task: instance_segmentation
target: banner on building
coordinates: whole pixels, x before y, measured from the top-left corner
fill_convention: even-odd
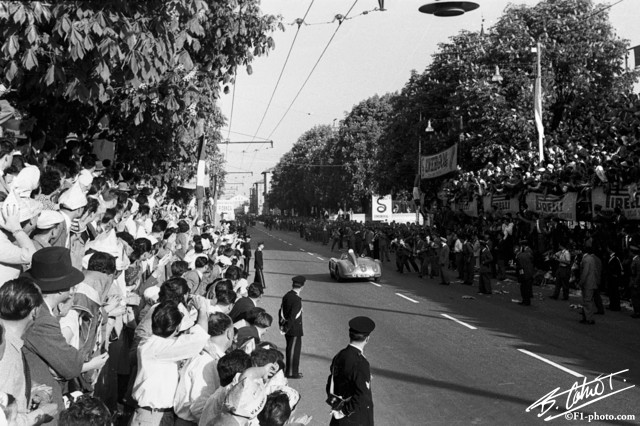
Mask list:
[[[498,212],[507,213],[507,212],[516,213],[519,211],[519,201],[517,197],[510,197],[506,194],[490,194],[483,197],[483,205],[485,213],[491,211],[492,206],[495,206]]]
[[[531,192],[526,195],[526,200],[529,210],[536,212],[543,215],[553,215],[563,220],[574,221],[576,220],[576,208],[578,193],[568,193],[562,196],[551,195]]]
[[[592,211],[595,212],[595,206],[600,204],[603,212],[613,212],[616,207],[619,207],[624,215],[628,219],[636,220],[640,219],[640,192],[636,193],[635,198],[632,198],[626,188],[619,190],[611,190],[607,195],[602,187],[595,187],[592,192]]]
[[[421,157],[421,177],[424,179],[429,179],[444,175],[457,170],[457,144],[456,144],[446,150],[434,155]]]
[[[463,200],[459,200],[452,204],[452,211],[462,211],[467,215],[473,217],[478,217],[478,202],[476,197],[473,197],[473,199],[464,201]]]
[[[378,195],[372,195],[372,221],[380,221],[391,222],[393,212],[392,207],[392,199],[390,194],[382,196]]]

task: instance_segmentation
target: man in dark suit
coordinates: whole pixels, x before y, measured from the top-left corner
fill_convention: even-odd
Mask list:
[[[266,284],[264,279],[263,270],[264,263],[263,262],[263,255],[264,243],[259,241],[256,251],[255,249],[255,259],[254,263],[255,273],[254,282],[261,283],[263,290],[266,289]]]
[[[50,386],[53,390],[52,401],[60,407],[65,407],[62,395],[68,381],[78,377],[82,372],[102,368],[109,356],[105,353],[85,363],[82,354],[67,342],[62,334],[58,318],[66,315],[70,309],[73,301],[71,288],[83,281],[84,277],[82,272],[72,267],[69,249],[60,247],[48,247],[40,250],[33,255],[31,268],[23,274],[39,286],[43,294],[44,304],[39,310],[32,327],[23,335],[25,356],[30,369],[32,382]],[[57,425],[57,418],[48,424]]]
[[[249,265],[252,255],[251,239],[250,235],[246,235],[245,237],[245,241],[242,245],[242,253],[245,258],[244,261],[244,270],[245,276],[249,277],[248,276],[249,272]]]
[[[299,295],[307,279],[303,276],[295,276],[292,280],[292,290],[285,294],[282,300],[280,318],[285,320],[284,328],[286,343],[286,363],[285,376],[288,378],[296,379],[304,377],[299,370],[299,364],[301,348],[301,342],[303,334],[302,307],[302,300]]]
[[[371,383],[370,365],[363,353],[364,348],[369,340],[370,334],[375,328],[375,324],[370,318],[361,316],[352,319],[349,323],[349,332],[350,344],[333,358],[330,375],[327,384],[326,389],[328,396],[335,395],[347,401],[339,410],[333,405],[331,426],[353,425],[366,426],[373,426],[374,422]]]
[[[234,305],[229,315],[234,323],[242,320],[246,320],[247,314],[250,310],[256,307],[263,293],[262,286],[258,283],[253,283],[248,286],[247,293],[247,297],[240,298]]]

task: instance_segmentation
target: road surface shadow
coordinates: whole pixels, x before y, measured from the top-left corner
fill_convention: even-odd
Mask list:
[[[481,388],[439,380],[387,369],[381,369],[371,365],[371,373],[373,377],[377,376],[381,376],[400,381],[404,383],[408,382],[431,388],[451,391],[463,394],[478,396],[499,401],[509,401],[521,405],[524,409],[532,405],[532,401],[509,394],[492,391]],[[313,353],[303,352],[302,354],[307,357],[325,361],[329,366],[333,358]],[[614,421],[598,420],[599,423],[606,423],[618,425],[637,425],[637,423],[619,420]],[[585,418],[594,412],[580,410],[579,412],[584,413]],[[536,415],[535,411],[532,411],[532,415]]]

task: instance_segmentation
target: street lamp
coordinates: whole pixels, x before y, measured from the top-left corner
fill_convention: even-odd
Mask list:
[[[495,74],[492,76],[491,81],[497,83],[501,83],[503,80],[503,78],[500,73],[499,66],[496,65],[495,68]]]
[[[471,1],[442,1],[436,0],[436,2],[423,5],[419,9],[420,12],[440,17],[448,17],[459,16],[465,13],[479,8],[479,4]]]

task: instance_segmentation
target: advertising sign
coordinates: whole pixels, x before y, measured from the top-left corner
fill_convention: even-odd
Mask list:
[[[612,189],[607,195],[602,187],[595,187],[592,192],[592,211],[595,211],[595,206],[600,204],[603,212],[612,212],[618,206],[627,219],[637,220],[640,219],[640,192],[636,193],[633,199],[626,189],[616,190]]]
[[[446,150],[434,155],[421,157],[421,174],[423,179],[429,179],[444,175],[457,170],[457,144],[456,144]]]
[[[452,210],[457,211],[463,211],[467,215],[473,217],[478,217],[478,205],[477,198],[473,197],[473,199],[464,201],[462,200],[456,201],[452,206]]]
[[[392,208],[392,199],[390,194],[385,196],[375,195],[372,196],[372,221],[378,221],[391,222],[393,213]]]
[[[526,202],[530,210],[545,215],[554,215],[563,220],[574,221],[576,220],[576,215],[577,193],[569,193],[559,196],[547,194],[546,197],[544,194],[531,192],[526,195]]]

